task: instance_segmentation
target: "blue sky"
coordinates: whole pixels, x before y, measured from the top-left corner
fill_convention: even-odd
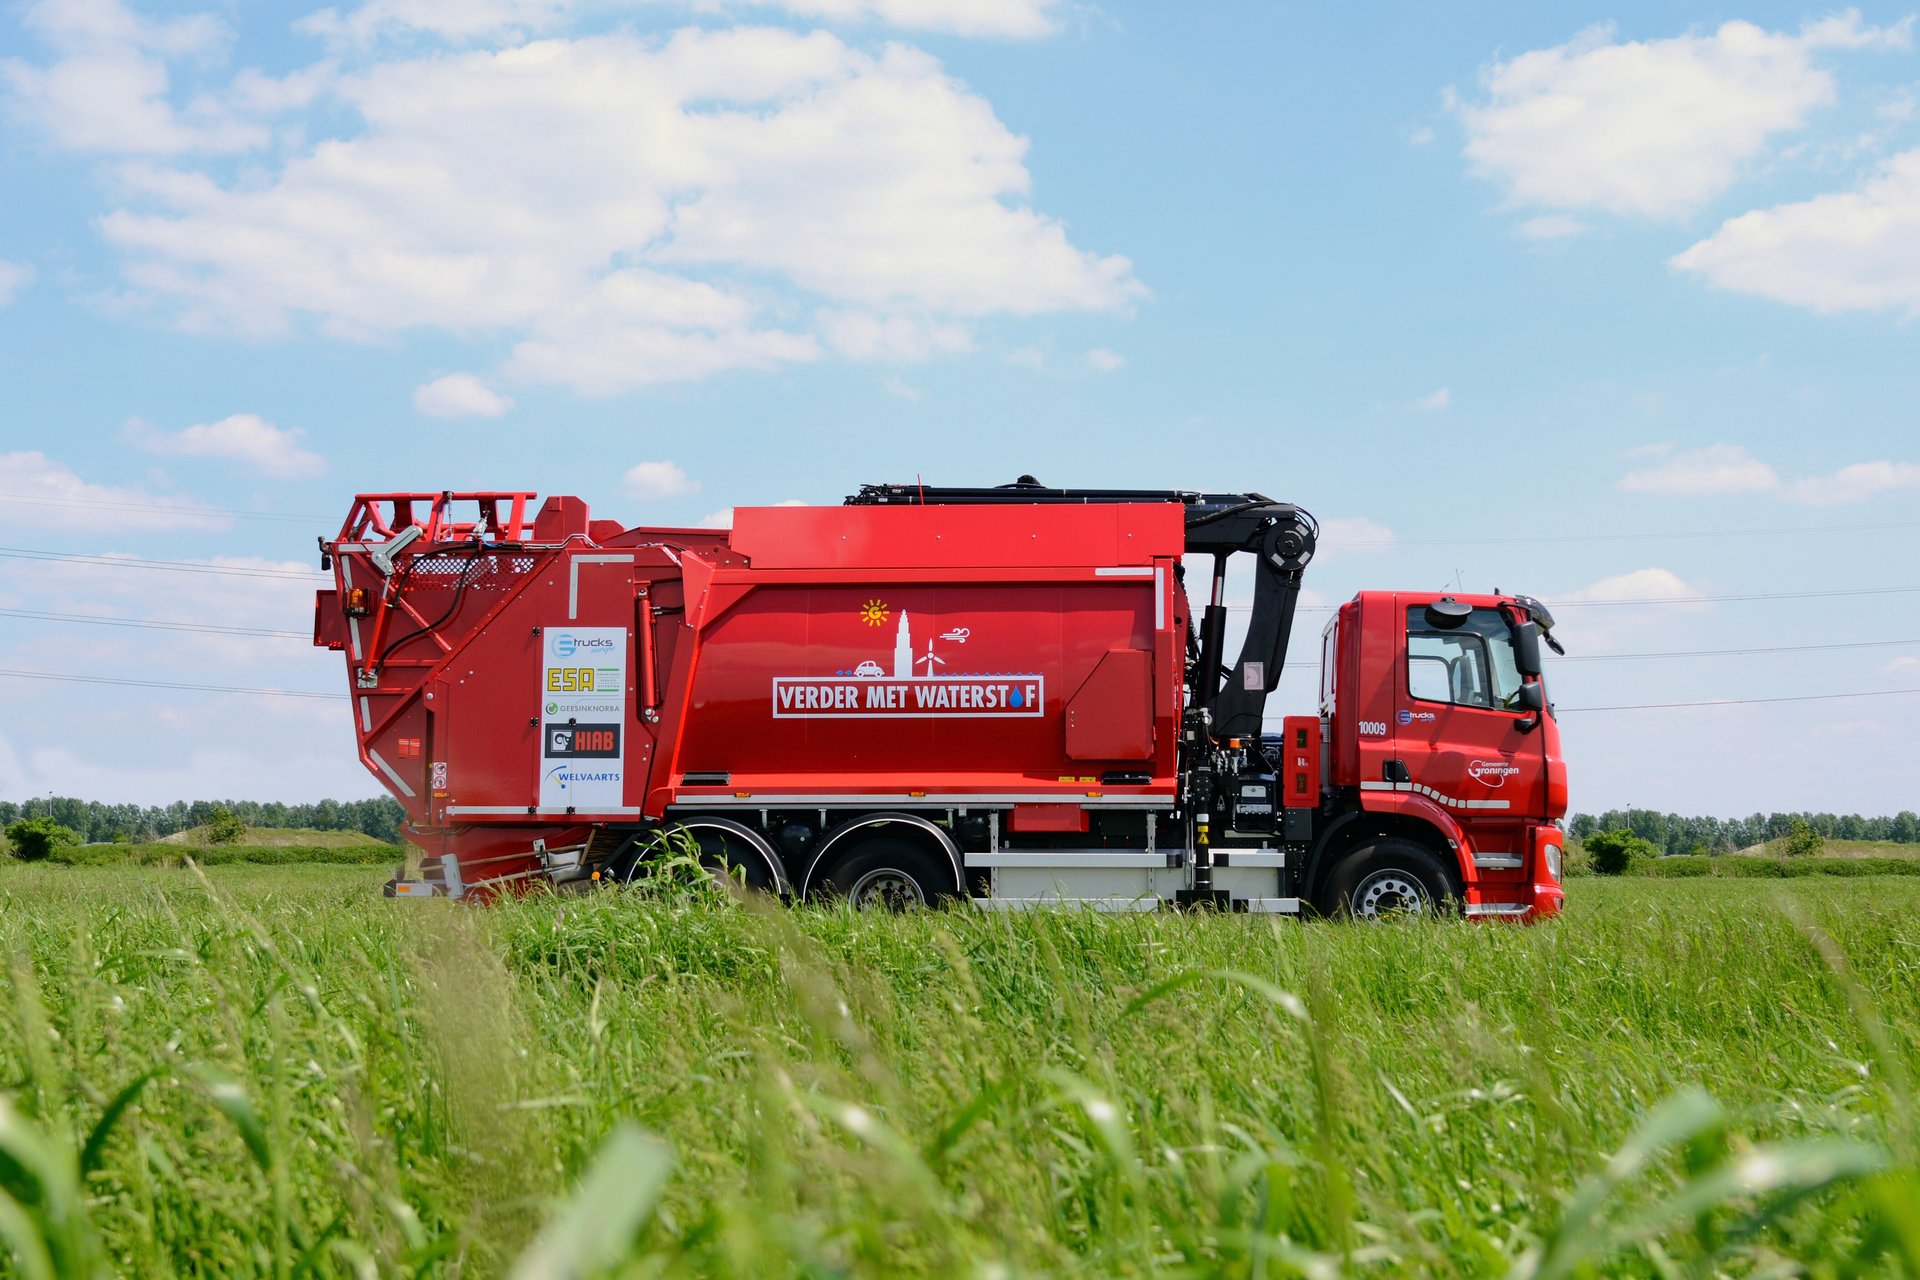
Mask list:
[[[733,504],[836,501],[863,481],[998,482],[1028,471],[1053,484],[1253,489],[1309,507],[1329,529],[1308,604],[1321,610],[1363,587],[1505,587],[1556,601],[1571,658],[1553,670],[1579,810],[1635,803],[1692,812],[1919,808],[1920,590],[1916,558],[1920,382],[1920,49],[1902,7],[1085,5],[1052,0],[344,0],[335,7],[62,0],[7,7],[0,21],[0,548],[177,563],[208,573],[0,554],[0,670],[109,679],[340,692],[338,661],[289,637],[95,625],[74,616],[300,633],[309,626],[313,536],[335,529],[354,491],[488,487],[577,494],[628,523],[722,521]],[[212,794],[292,799],[372,794],[340,703],[0,676],[0,791],[150,802]],[[1309,707],[1312,672],[1293,671],[1275,712]],[[1718,705],[1621,712],[1577,709],[1672,702]]]

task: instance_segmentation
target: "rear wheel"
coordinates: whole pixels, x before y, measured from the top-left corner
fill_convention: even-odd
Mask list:
[[[857,908],[899,911],[935,905],[954,896],[950,869],[928,851],[909,842],[891,839],[871,839],[833,858],[820,875],[813,893],[821,898],[844,899]]]
[[[737,834],[719,828],[669,826],[631,838],[610,864],[609,876],[617,884],[627,884],[648,873],[650,864],[694,851],[699,861],[715,878],[759,892],[774,893],[778,888],[760,853]],[[684,841],[691,839],[695,847],[692,851],[685,850]]]
[[[1377,922],[1406,918],[1458,914],[1461,892],[1440,860],[1424,846],[1402,838],[1385,838],[1359,848],[1347,856],[1333,871],[1316,906],[1325,915]]]

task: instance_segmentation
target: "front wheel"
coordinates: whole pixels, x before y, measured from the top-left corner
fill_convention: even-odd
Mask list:
[[[1458,914],[1461,892],[1442,863],[1426,848],[1408,839],[1388,838],[1366,845],[1349,854],[1333,871],[1317,905],[1322,914],[1371,922]]]

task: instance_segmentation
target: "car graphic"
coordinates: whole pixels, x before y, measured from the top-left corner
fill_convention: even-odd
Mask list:
[[[871,660],[860,662],[853,675],[863,678],[883,677],[885,673],[878,662]]]

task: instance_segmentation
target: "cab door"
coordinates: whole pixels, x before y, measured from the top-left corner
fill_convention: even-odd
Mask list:
[[[1446,808],[1472,834],[1476,852],[1494,867],[1503,855],[1524,856],[1527,819],[1544,811],[1545,760],[1539,715],[1520,705],[1521,676],[1516,664],[1508,621],[1496,606],[1453,607],[1453,616],[1429,609],[1427,601],[1405,603],[1403,610],[1406,644],[1399,700],[1390,728],[1413,790]]]

